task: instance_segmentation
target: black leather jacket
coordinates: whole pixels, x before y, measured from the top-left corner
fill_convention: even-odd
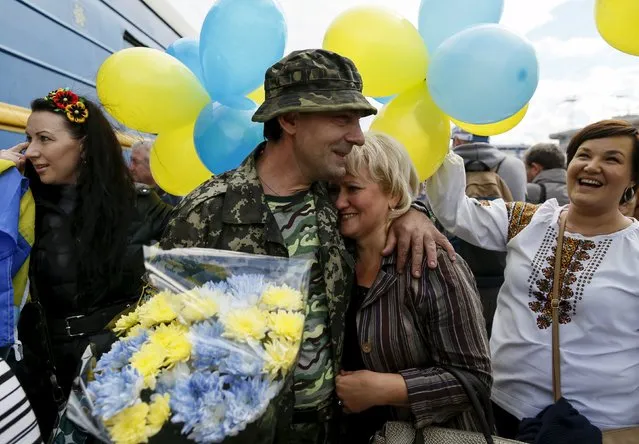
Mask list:
[[[173,209],[161,200],[156,193],[147,187],[137,185],[136,211],[129,229],[129,243],[126,254],[123,258],[123,277],[119,285],[102,295],[84,295],[78,290],[77,267],[78,262],[76,241],[72,238],[71,227],[71,215],[75,205],[75,186],[46,186],[35,196],[36,206],[36,241],[31,253],[31,289],[35,291],[44,308],[48,318],[60,319],[73,315],[90,314],[98,310],[121,302],[135,300],[139,297],[141,289],[141,278],[144,273],[144,265],[142,247],[158,240],[167,224]]]

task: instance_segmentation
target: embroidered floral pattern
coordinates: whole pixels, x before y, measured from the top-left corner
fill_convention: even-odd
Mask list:
[[[565,236],[561,261],[560,284],[559,324],[569,324],[577,311],[578,302],[582,299],[585,287],[591,283],[594,274],[601,264],[613,240],[608,239],[597,242],[583,239],[577,239]],[[539,329],[548,329],[552,324],[552,313],[551,302],[554,277],[554,269],[557,232],[556,228],[552,227],[547,231],[540,248],[533,260],[531,275],[528,280],[529,288],[529,308],[537,314],[537,325]]]
[[[489,207],[491,206],[491,202],[487,200],[476,200],[475,204],[479,206]]]
[[[523,202],[508,202],[506,206],[508,214],[509,223],[508,232],[508,239],[509,241],[522,231],[525,227],[529,225],[534,215],[540,206]]]

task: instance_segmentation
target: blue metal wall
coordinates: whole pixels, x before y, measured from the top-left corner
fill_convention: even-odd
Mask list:
[[[95,78],[100,65],[111,53],[133,45],[125,39],[125,33],[133,39],[148,47],[163,49],[178,38],[178,34],[140,0],[1,0],[0,17],[0,101],[20,106],[27,107],[33,98],[43,96],[56,87],[68,87],[90,98],[95,98]],[[8,147],[24,139],[24,135],[0,131],[0,149]]]

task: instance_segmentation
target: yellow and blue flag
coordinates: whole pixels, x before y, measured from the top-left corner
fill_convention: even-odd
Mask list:
[[[6,160],[0,160],[0,215],[0,348],[14,345],[17,339],[17,327],[20,311],[28,299],[29,287],[28,283],[29,257],[34,242],[35,214],[35,203],[28,186],[28,180],[18,171],[13,162]]]

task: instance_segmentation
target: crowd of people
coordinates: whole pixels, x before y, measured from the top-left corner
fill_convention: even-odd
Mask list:
[[[90,442],[91,437],[59,422],[83,351],[89,343],[103,353],[115,339],[107,327],[113,318],[138,301],[145,285],[142,246],[157,243],[162,249],[200,247],[312,260],[310,287],[302,343],[290,392],[271,405],[260,422],[264,443],[392,443],[385,426],[399,420],[421,431],[432,426],[482,432],[482,421],[494,418],[495,435],[531,443],[639,443],[639,287],[634,274],[639,265],[639,223],[634,217],[639,171],[639,132],[624,121],[600,121],[575,134],[565,154],[551,143],[532,146],[522,161],[499,151],[487,138],[454,129],[451,149],[439,170],[421,186],[406,148],[387,134],[361,131],[360,118],[378,112],[362,94],[362,79],[351,60],[325,50],[293,51],[266,71],[266,99],[252,118],[264,124],[264,139],[237,169],[213,177],[182,199],[167,195],[154,184],[148,165],[150,143],[134,145],[128,169],[112,127],[98,105],[65,89],[33,101],[24,143],[0,152],[0,171],[15,167],[27,178],[35,210],[28,274],[29,302],[21,309],[17,344],[3,351],[0,418],[1,442],[26,443],[62,434],[65,442]],[[477,412],[463,380],[493,400]],[[81,104],[75,114],[59,106],[63,100]],[[614,432],[628,441],[611,441]]]

